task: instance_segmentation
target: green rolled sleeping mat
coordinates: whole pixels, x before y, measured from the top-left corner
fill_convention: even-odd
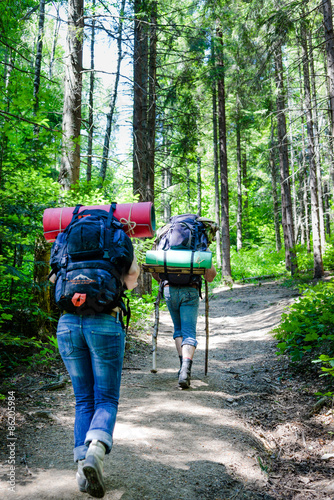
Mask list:
[[[196,269],[202,268],[203,269],[210,269],[212,264],[212,253],[209,251],[198,251],[194,252],[186,250],[152,250],[146,252],[146,265],[153,266],[164,266],[166,256],[166,264],[168,267],[183,268],[191,268],[192,256],[193,253],[193,268]]]

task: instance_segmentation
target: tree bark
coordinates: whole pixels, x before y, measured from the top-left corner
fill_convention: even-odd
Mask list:
[[[45,0],[40,0],[39,13],[39,21],[37,42],[36,51],[35,65],[34,82],[33,92],[34,104],[34,114],[36,114],[39,106],[38,97],[39,90],[40,84],[40,78],[42,57],[43,43],[44,28],[45,14]],[[37,131],[38,133],[38,126]]]
[[[217,122],[217,95],[216,82],[214,78],[212,85],[212,91],[213,113],[213,142],[214,164],[214,172],[215,194],[215,220],[218,225],[219,229],[216,234],[216,254],[217,264],[220,269],[221,265],[221,241],[220,218],[220,200],[219,177],[218,147]],[[214,63],[213,42],[212,44],[212,58]]]
[[[285,105],[285,98],[283,74],[282,51],[280,44],[276,49],[274,54],[275,60],[277,98],[276,102],[277,108],[277,127],[280,173],[282,208],[282,222],[285,248],[286,264],[286,268],[294,275],[297,269],[297,263],[296,254],[294,248],[295,241],[293,219],[290,182],[289,179],[289,164],[286,126]]]
[[[155,167],[155,143],[156,121],[156,69],[157,47],[157,1],[154,0],[151,5],[150,30],[149,68],[149,90],[148,107],[147,130],[147,156],[145,182],[145,201],[154,201],[154,189]]]
[[[292,107],[290,97],[289,98],[290,93],[288,89],[288,105],[289,121],[290,143],[290,156],[291,174],[292,196],[292,203],[293,219],[295,232],[294,237],[295,235],[295,245],[297,242],[297,202],[296,189],[295,172],[294,163],[295,159],[294,155],[293,134],[292,130],[291,107]],[[289,86],[289,79],[286,80]]]
[[[123,58],[122,49],[123,19],[123,17],[125,8],[126,0],[122,0],[120,16],[118,28],[117,45],[118,54],[117,61],[117,65],[114,88],[113,94],[111,98],[109,111],[107,115],[107,119],[106,130],[104,140],[103,152],[103,156],[101,164],[99,176],[103,182],[105,180],[109,155],[110,140],[113,118],[116,105],[120,75],[121,62]]]
[[[325,211],[326,229],[326,233],[329,237],[331,235],[330,220],[330,211],[329,192],[328,183],[326,180],[324,183],[324,191]]]
[[[134,13],[135,17],[134,26],[134,57],[133,61],[134,67],[133,118],[133,195],[139,195],[139,202],[144,200],[143,172],[146,172],[146,165],[147,157],[146,153],[147,139],[147,96],[148,74],[148,33],[146,7],[145,0],[134,0]]]
[[[34,297],[39,307],[43,312],[45,314],[36,316],[37,326],[40,336],[46,336],[46,333],[51,331],[52,325],[50,319],[53,306],[50,294],[50,283],[48,279],[49,269],[49,263],[51,248],[51,244],[46,242],[42,235],[35,240],[34,261]]]
[[[308,147],[308,151],[310,159],[309,163],[310,167],[310,181],[311,203],[312,232],[313,240],[314,275],[315,278],[319,278],[323,276],[323,268],[321,248],[319,216],[318,203],[317,176],[315,160],[313,129],[312,109],[310,85],[308,49],[307,44],[306,29],[303,21],[301,24],[300,39],[302,51],[303,74],[304,80],[304,96],[307,125]]]
[[[202,208],[201,203],[202,199],[201,188],[201,159],[198,155],[197,158],[197,214],[200,218],[202,214]]]
[[[244,189],[244,207],[243,211],[244,221],[246,221],[248,216],[248,208],[249,204],[248,197],[248,184],[247,163],[247,154],[248,153],[244,152],[242,162],[242,181]]]
[[[95,45],[95,10],[96,0],[92,0],[92,6],[93,14],[91,32],[90,57],[91,62],[90,67],[90,75],[89,98],[88,134],[87,159],[87,165],[86,176],[87,182],[91,182],[92,164],[93,145],[94,125],[94,91],[95,75],[94,71],[95,67],[94,55]]]
[[[301,66],[300,64],[298,68],[299,74],[299,91],[300,99],[301,133],[301,137],[302,157],[300,175],[299,183],[300,187],[301,195],[301,243],[306,244],[307,252],[311,253],[310,236],[310,232],[308,202],[308,180],[306,160],[306,154],[305,127],[303,95],[302,75]],[[299,44],[297,48],[298,54],[298,59],[301,60]],[[296,31],[296,36],[298,39],[298,34]]]
[[[191,193],[190,182],[191,184],[190,170],[188,166],[188,161],[185,162],[187,162],[186,171],[186,177],[187,195],[187,199],[188,205],[190,208],[191,204]]]
[[[53,68],[57,43],[59,33],[60,25],[59,9],[59,5],[55,6],[57,14],[57,16],[55,22],[53,34],[52,47],[50,56],[49,69],[49,79],[52,79],[53,73]]]
[[[329,97],[331,134],[331,148],[334,152],[334,33],[333,26],[332,7],[331,0],[322,0],[322,7],[324,26],[324,31],[326,47],[328,81]]]
[[[64,190],[68,190],[79,180],[80,164],[80,144],[81,110],[82,78],[82,53],[84,22],[83,21],[83,0],[68,0],[68,28],[66,42],[66,55],[64,100],[62,130],[63,134],[62,156],[60,172],[58,180]]]
[[[241,150],[241,135],[239,118],[239,108],[237,114],[237,123],[236,127],[237,143],[237,201],[238,199],[237,206],[237,251],[241,250],[242,246],[242,186],[242,173]]]
[[[328,114],[329,134],[329,147],[328,149],[330,165],[329,173],[330,181],[330,185],[329,189],[333,197],[334,193],[334,143],[333,139],[334,133],[334,129],[332,119],[332,114],[330,97],[330,90],[329,79],[327,76],[326,81],[326,85],[328,101],[328,106],[327,110]],[[325,73],[328,77],[327,60],[326,55],[324,52],[324,67]]]
[[[312,42],[312,38],[310,34],[308,34],[309,46],[310,74],[311,78],[312,94],[312,109],[315,111],[311,114],[313,118],[314,136],[315,160],[317,177],[317,182],[318,202],[319,212],[320,234],[321,248],[324,249],[326,240],[325,237],[324,208],[321,169],[320,147],[319,134],[319,128],[318,107],[316,87],[314,63]]]
[[[274,215],[275,238],[276,244],[276,251],[278,252],[281,250],[282,246],[280,229],[279,212],[279,207],[277,191],[277,168],[275,159],[274,128],[273,121],[271,121],[271,136],[270,159],[270,167],[272,182],[273,205]]]
[[[221,190],[221,227],[222,249],[222,278],[231,279],[230,250],[229,212],[228,168],[227,161],[226,126],[225,99],[225,83],[223,49],[224,49],[223,34],[221,28],[218,26],[216,30],[216,34],[219,45],[219,49],[217,52],[217,65],[218,79],[217,83],[218,89],[218,114],[219,136],[219,152],[220,168]]]

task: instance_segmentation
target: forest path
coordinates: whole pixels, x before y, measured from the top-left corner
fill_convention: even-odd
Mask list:
[[[161,312],[158,342],[157,373],[151,374],[151,356],[149,348],[130,356],[125,362],[119,411],[114,436],[114,448],[105,462],[106,500],[166,500],[309,499],[334,499],[334,486],[330,479],[332,471],[331,463],[320,460],[320,454],[330,451],[326,438],[334,430],[332,422],[324,429],[324,423],[304,421],[313,399],[308,392],[301,392],[289,381],[281,378],[284,367],[275,354],[275,343],[268,333],[279,321],[283,308],[294,301],[297,292],[274,283],[260,285],[245,285],[215,289],[210,300],[210,349],[208,375],[204,375],[205,323],[203,300],[198,325],[198,346],[194,360],[191,389],[181,391],[177,384],[178,357],[172,341],[172,325],[168,312]],[[72,461],[74,406],[73,391],[69,386],[56,392],[22,391],[17,395],[16,484],[14,493],[9,491],[4,466],[0,486],[0,497],[31,500],[92,498],[77,491],[75,467]],[[0,453],[2,465],[8,452],[3,438]],[[309,467],[311,459],[314,467]]]

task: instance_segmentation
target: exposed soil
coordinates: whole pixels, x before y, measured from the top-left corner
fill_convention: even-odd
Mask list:
[[[181,391],[177,384],[178,357],[172,341],[172,325],[167,312],[161,312],[158,345],[158,373],[151,373],[150,324],[125,361],[120,406],[114,436],[114,448],[105,461],[106,500],[154,500],[319,499],[334,499],[333,459],[325,457],[334,453],[334,423],[330,406],[314,409],[319,379],[313,374],[296,374],[291,371],[287,360],[276,356],[275,342],[268,332],[279,322],[282,310],[296,298],[298,292],[275,283],[264,283],[260,285],[239,285],[230,290],[225,287],[215,289],[210,299],[210,346],[208,375],[204,375],[205,329],[203,300],[198,326],[199,345],[195,356],[191,389]],[[60,363],[48,373],[25,373],[14,377],[16,395],[15,491],[9,491],[8,474],[9,441],[7,402],[3,401],[0,441],[0,497],[31,500],[91,498],[86,494],[78,492],[75,477],[75,465],[72,461],[74,410],[74,398],[70,382],[55,390],[47,390],[44,385],[55,380],[54,374],[68,376]]]

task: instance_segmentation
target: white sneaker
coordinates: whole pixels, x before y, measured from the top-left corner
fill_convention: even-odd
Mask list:
[[[105,487],[103,479],[103,462],[106,450],[103,443],[95,439],[91,442],[86,455],[85,462],[83,466],[83,472],[85,476],[87,481],[87,485],[86,490],[90,495],[96,498],[102,498],[105,493]]]
[[[84,492],[88,491],[87,490],[87,481],[83,471],[83,466],[85,462],[85,460],[84,459],[77,461],[78,465],[78,469],[76,474],[76,478],[79,489],[79,491]]]

